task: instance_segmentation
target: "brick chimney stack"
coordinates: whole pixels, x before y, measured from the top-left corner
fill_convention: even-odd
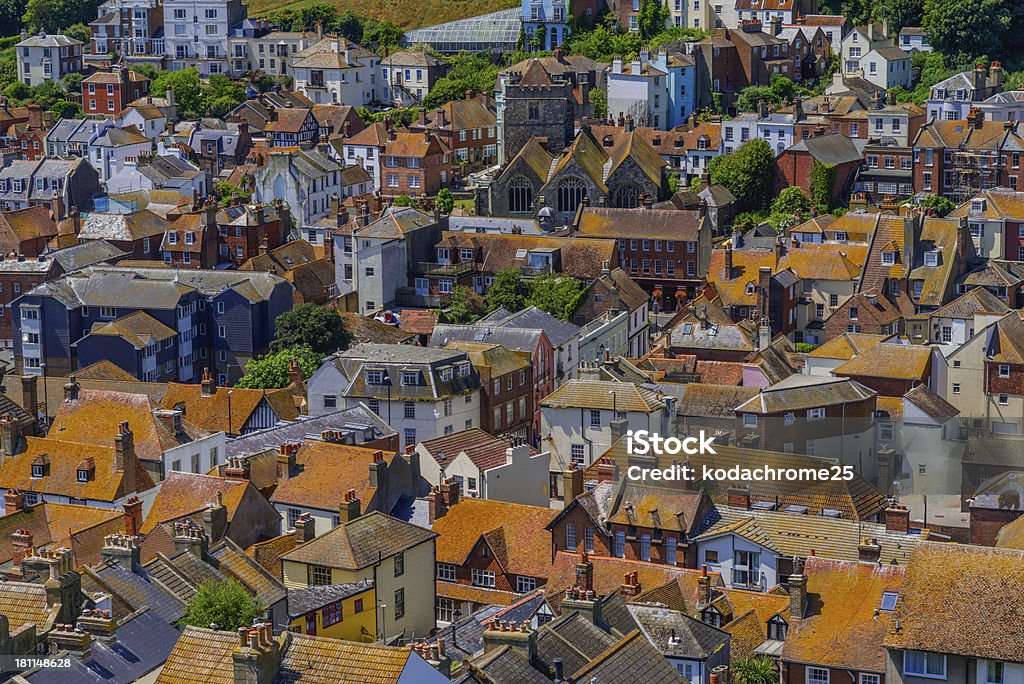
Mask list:
[[[788,582],[790,603],[789,620],[791,624],[802,619],[805,613],[807,605],[806,580],[806,576],[799,574],[790,575]]]
[[[204,368],[201,383],[201,396],[206,397],[213,396],[216,392],[216,385],[209,368]]]
[[[126,495],[137,491],[137,473],[138,463],[134,448],[133,434],[130,429],[127,421],[122,421],[118,427],[118,433],[115,438],[115,469],[119,472],[123,472],[123,490]]]
[[[10,414],[6,414],[0,418],[0,448],[2,448],[2,455],[4,459],[13,458],[17,453],[20,440],[20,424],[16,418]],[[6,512],[11,512],[10,505],[5,499]]]
[[[138,496],[131,496],[123,505],[125,524],[125,534],[132,537],[141,534],[142,518],[142,511],[143,505]]]
[[[339,507],[339,515],[340,523],[343,524],[356,519],[361,515],[361,503],[356,494],[355,489],[350,489],[345,492],[343,500]]]
[[[315,538],[315,519],[308,513],[303,513],[296,519],[293,533],[296,544],[303,544]]]

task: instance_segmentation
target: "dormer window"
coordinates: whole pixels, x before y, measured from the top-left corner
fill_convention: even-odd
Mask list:
[[[473,250],[464,248],[460,250],[460,262],[471,262],[473,259]]]
[[[440,371],[440,375],[442,382],[450,382],[453,378],[454,373],[452,368],[442,368]]]
[[[94,465],[91,458],[79,464],[76,471],[77,476],[76,477],[78,483],[85,483],[90,481],[93,479],[94,469]]]
[[[722,621],[722,616],[717,610],[711,607],[707,607],[701,614],[701,618],[704,623],[716,628],[721,627]]]
[[[924,254],[924,266],[934,267],[939,265],[939,255],[937,251],[929,251]]]
[[[767,635],[769,640],[780,641],[784,641],[786,637],[788,626],[784,619],[781,616],[775,615],[768,623]]]
[[[372,385],[379,385],[384,384],[384,372],[381,370],[368,370],[366,373],[366,383]]]
[[[986,211],[986,200],[982,199],[976,199],[971,201],[970,210],[973,213],[978,213]]]
[[[755,292],[755,287],[753,283],[748,283],[746,287],[746,295],[749,296],[753,296]]]
[[[881,264],[890,266],[894,265],[896,261],[896,256],[895,252],[889,251],[884,251],[881,255]]]
[[[419,384],[419,373],[416,371],[403,371],[401,375],[401,379],[402,385],[411,386],[415,386]]]
[[[470,363],[464,363],[459,366],[459,373],[460,377],[466,377],[470,375]]]
[[[39,479],[45,477],[49,474],[49,460],[48,456],[44,454],[37,457],[33,462],[31,467],[32,479]]]

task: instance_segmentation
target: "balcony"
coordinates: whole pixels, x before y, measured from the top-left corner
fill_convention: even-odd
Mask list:
[[[415,262],[412,269],[415,273],[427,276],[448,277],[458,277],[474,271],[478,270],[478,263],[470,261],[451,264],[444,264],[433,262]]]

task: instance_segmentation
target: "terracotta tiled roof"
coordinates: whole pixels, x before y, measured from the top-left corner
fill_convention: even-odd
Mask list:
[[[400,322],[399,329],[407,333],[422,335],[431,335],[438,319],[437,311],[408,309],[409,310],[402,310],[399,316]]]
[[[580,237],[620,238],[640,238],[697,241],[703,224],[698,211],[659,209],[629,209],[586,207],[581,213],[577,228]]]
[[[758,387],[742,387],[735,385],[726,385],[695,383],[686,384],[684,393],[677,403],[677,414],[681,416],[734,419],[734,409],[741,404],[757,395]]]
[[[707,502],[702,492],[682,489],[677,487],[659,486],[641,483],[623,479],[615,495],[615,501],[606,522],[621,525],[633,525],[641,527],[681,532],[687,535],[693,532],[703,522],[704,506]]]
[[[417,658],[409,648],[385,646],[302,635],[294,635],[282,659],[279,680],[300,681],[304,684],[335,684],[339,682],[358,682],[362,684],[396,684],[414,679],[411,674],[416,671],[415,665],[406,672],[410,659]],[[420,661],[419,668],[430,668]]]
[[[594,592],[599,596],[606,596],[621,589],[624,574],[633,572],[637,573],[641,590],[661,586],[678,578],[686,587],[683,595],[689,595],[689,581],[692,576],[693,599],[696,600],[696,580],[701,572],[662,564],[648,563],[612,557],[589,556],[588,560],[592,563]],[[577,584],[575,573],[577,564],[582,560],[582,555],[558,551],[551,566],[547,586],[550,590],[548,594],[553,602],[560,604],[564,590]]]
[[[790,622],[781,660],[883,674],[886,670],[886,650],[881,641],[892,626],[892,612],[881,610],[883,592],[899,593],[906,568],[894,565],[831,561],[819,558],[808,558],[803,572],[807,577],[807,594],[813,598],[803,619]]]
[[[884,641],[887,648],[907,649],[1016,662],[1024,661],[1024,631],[1008,627],[1019,623],[1024,589],[1024,552],[953,544],[923,544],[917,548],[907,569],[894,615]]]
[[[472,428],[421,442],[419,446],[420,452],[424,451],[437,460],[443,453],[444,459],[438,463],[444,467],[463,451],[476,467],[484,471],[506,463],[507,457],[508,441],[497,438],[479,428]],[[530,452],[532,456],[540,452],[531,447]]]
[[[228,396],[226,388],[219,388],[210,396],[202,396],[201,384],[189,384],[169,383],[161,405],[170,409],[181,403],[185,411],[185,420],[201,429],[213,432],[229,430],[232,434],[240,434],[248,419],[265,398],[280,420],[294,420],[300,411],[295,406],[290,389],[268,390],[233,388],[231,398],[231,426],[228,425]]]
[[[605,261],[616,263],[615,240],[595,239],[581,240],[573,238],[559,238],[544,236],[497,234],[475,234],[471,237],[483,250],[482,272],[495,273],[508,268],[519,268],[527,265],[526,256],[517,256],[522,250],[547,249],[560,249],[562,274],[582,279],[591,280],[601,272],[602,265]],[[445,237],[466,238],[465,234],[457,233],[445,233]]]
[[[13,488],[28,492],[108,502],[113,502],[135,491],[144,491],[154,486],[151,477],[140,465],[136,469],[136,489],[127,492],[124,485],[123,471],[115,470],[115,448],[48,438],[26,437],[26,449],[12,459],[6,460],[0,471],[0,488],[7,489]],[[79,483],[77,474],[80,464],[90,463],[93,473],[88,481]],[[38,460],[47,464],[48,474],[41,478],[32,478],[32,466]]]
[[[160,523],[177,519],[183,516],[205,508],[216,501],[218,493],[222,495],[223,503],[226,508],[229,523],[233,518],[247,487],[252,485],[244,480],[238,480],[181,472],[171,472],[163,482],[143,523],[141,531],[146,535]]]
[[[778,259],[774,250],[751,249],[747,250],[732,250],[732,274],[725,274],[725,249],[716,249],[712,251],[707,277],[709,282],[713,284],[724,306],[756,306],[756,288],[760,267],[770,267],[774,274],[778,267]],[[752,283],[755,287],[749,288]]]
[[[168,656],[157,679],[157,684],[192,684],[199,681],[209,684],[234,684],[233,661],[233,653],[239,637],[233,632],[224,632],[190,626],[185,629],[174,648]]]
[[[142,459],[157,461],[161,459],[165,451],[207,434],[183,422],[183,434],[177,435],[153,414],[159,408],[147,395],[143,394],[101,390],[79,389],[77,400],[63,401],[53,423],[52,437],[64,440],[108,446],[113,446],[120,422],[127,421],[132,434],[137,456]]]
[[[884,342],[870,347],[833,370],[834,375],[852,376],[881,377],[908,380],[923,380],[932,354],[932,349],[928,346],[900,344]]]
[[[283,108],[274,109],[274,119],[267,124],[265,128],[266,131],[288,133],[298,133],[306,122],[312,115],[311,110],[307,109]]]
[[[460,583],[441,581],[437,581],[435,590],[438,597],[470,602],[475,604],[509,606],[513,604],[520,597],[516,593],[484,588]]]
[[[549,534],[545,528],[557,512],[546,508],[480,499],[464,498],[434,522],[433,530],[439,535],[436,542],[436,561],[463,566],[482,537],[503,569],[509,574],[546,578],[550,565]]]
[[[93,527],[112,520],[123,529],[123,515],[121,511],[90,506],[46,502],[28,506],[23,509],[0,516],[0,564],[13,559],[12,543],[10,535],[17,530],[25,530],[31,532],[34,548],[46,548],[50,545],[72,547],[72,536]]]
[[[751,610],[736,617],[730,622],[723,625],[722,629],[730,634],[729,648],[731,659],[750,658],[755,657],[755,649],[765,641],[767,636],[766,625],[762,623],[757,613]]]
[[[372,512],[347,523],[342,524],[285,554],[281,559],[302,563],[308,563],[349,570],[356,570],[376,564],[379,558],[386,558],[437,538],[437,533],[391,517],[379,512]]]
[[[709,360],[697,360],[695,364],[695,371],[703,385],[712,384],[722,386],[742,386],[744,364],[739,362],[733,362]]]
[[[137,382],[136,378],[124,370],[107,359],[103,359],[94,363],[76,370],[75,375],[77,380],[101,380],[116,381]]]
[[[262,567],[272,574],[277,579],[283,579],[280,557],[294,549],[296,545],[295,534],[287,533],[262,542],[258,542],[246,549],[245,553]]]
[[[296,454],[297,473],[287,479],[280,481],[270,499],[274,503],[287,504],[336,512],[347,491],[354,489],[364,511],[373,506],[380,506],[386,503],[374,501],[378,490],[370,485],[370,466],[377,450],[360,447],[313,440],[303,442]]]
[[[983,190],[978,194],[962,204],[949,214],[950,218],[975,217],[989,219],[1005,219],[1024,220],[1024,192],[1014,191],[1002,188]],[[980,212],[971,211],[972,202],[979,200],[984,200],[984,210]]]
[[[861,333],[843,333],[821,345],[808,354],[808,357],[849,360],[856,355],[887,338],[889,336]]]
[[[960,233],[959,221],[930,217],[925,220],[921,234],[918,248],[921,252],[918,262],[909,275],[911,280],[922,281],[922,288],[918,303],[922,306],[940,306],[945,303],[947,295],[951,293],[953,280],[961,265],[957,256]],[[937,266],[923,265],[923,256],[925,250],[938,252]]]

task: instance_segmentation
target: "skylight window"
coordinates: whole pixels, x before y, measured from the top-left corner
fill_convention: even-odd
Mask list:
[[[882,596],[880,608],[881,612],[890,612],[894,611],[897,602],[898,594],[894,592],[884,592]]]

